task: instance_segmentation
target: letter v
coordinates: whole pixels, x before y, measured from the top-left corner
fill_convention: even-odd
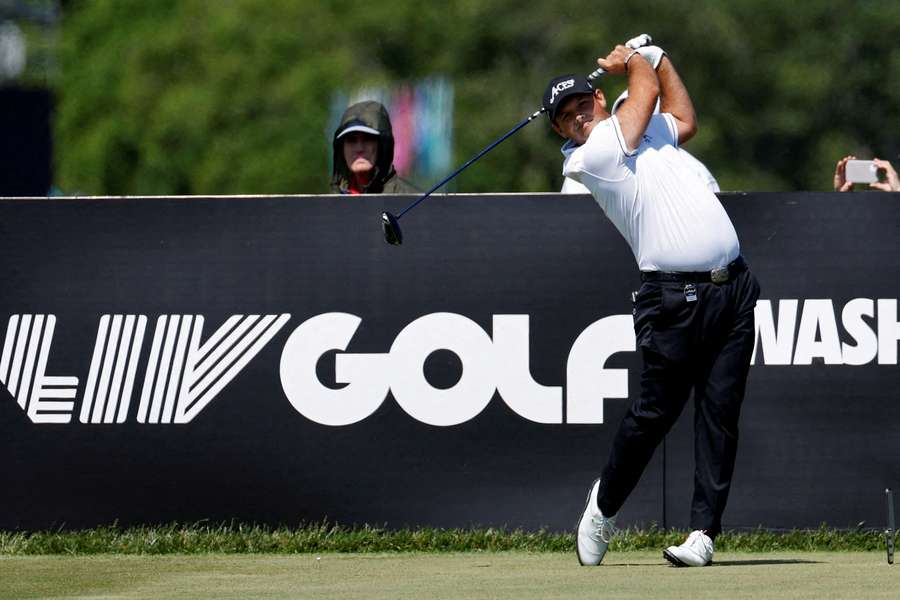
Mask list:
[[[203,316],[176,315],[162,316],[158,319],[138,414],[138,421],[150,423],[171,423],[174,409],[174,423],[187,424],[200,413],[218,394],[261,350],[277,333],[290,318],[290,314],[275,315],[232,315],[204,344],[200,343],[204,321]]]
[[[290,314],[266,315],[231,316],[201,347],[202,317],[198,318],[191,339],[186,368],[175,416],[175,423],[188,423],[208,405],[216,396],[262,349],[277,333],[290,318]]]

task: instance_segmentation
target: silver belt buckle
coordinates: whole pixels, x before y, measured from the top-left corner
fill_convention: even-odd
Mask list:
[[[727,266],[714,269],[710,272],[711,281],[716,284],[726,283],[729,279],[729,270]]]

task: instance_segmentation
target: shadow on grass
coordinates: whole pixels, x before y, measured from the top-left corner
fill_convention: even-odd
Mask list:
[[[752,560],[740,560],[714,561],[711,566],[750,566],[773,565],[796,564],[825,564],[821,561],[817,561],[798,559],[754,559]]]
[[[755,566],[778,565],[805,564],[826,564],[822,561],[796,559],[752,559],[750,560],[736,560],[714,561],[711,566],[715,567],[720,566]],[[665,561],[657,563],[620,563],[604,564],[603,566],[607,568],[622,567],[651,567],[656,566],[670,568],[678,568]]]

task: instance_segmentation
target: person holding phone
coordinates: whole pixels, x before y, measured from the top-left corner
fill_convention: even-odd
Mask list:
[[[857,183],[868,183],[870,189],[892,192],[900,192],[900,178],[890,162],[876,158],[869,161],[858,161],[855,156],[850,155],[843,158],[836,164],[833,183],[835,192],[847,192],[853,190],[853,185]],[[878,174],[884,171],[884,180],[879,179]]]

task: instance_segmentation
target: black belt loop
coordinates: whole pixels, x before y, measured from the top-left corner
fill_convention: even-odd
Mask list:
[[[748,265],[741,255],[736,258],[736,259],[723,268],[710,271],[696,272],[641,271],[641,281],[665,281],[691,283],[709,283],[711,282],[720,284],[731,280],[738,274],[747,269]]]

